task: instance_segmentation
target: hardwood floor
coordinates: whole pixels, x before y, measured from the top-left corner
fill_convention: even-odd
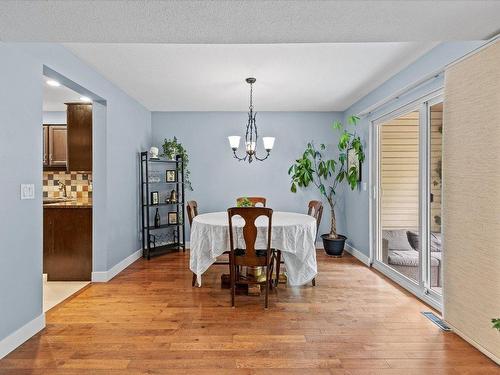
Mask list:
[[[220,274],[225,267],[213,267],[204,275],[202,288],[191,288],[191,273],[188,268],[189,253],[174,253],[150,260],[139,260],[108,283],[94,284],[47,313],[47,328],[0,361],[0,374],[224,374],[406,374],[500,374],[499,367],[456,335],[442,332],[419,313],[430,308],[348,255],[341,259],[328,258],[318,250],[319,273],[316,287],[288,288],[280,284],[279,291],[270,293],[270,307],[266,312],[259,297],[236,296],[236,308],[230,308],[230,291],[220,288]]]

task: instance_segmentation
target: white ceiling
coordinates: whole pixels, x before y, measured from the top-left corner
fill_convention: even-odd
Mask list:
[[[124,44],[65,44],[71,51],[152,111],[245,111],[248,107],[249,86],[243,80],[251,75],[258,79],[254,87],[254,99],[256,110],[267,111],[342,111],[430,49],[435,43],[412,42],[408,43],[347,43],[325,44],[220,45]]]
[[[499,31],[500,2],[493,0],[446,1],[431,0],[329,1],[285,0],[249,1],[244,0],[178,1],[53,1],[18,1],[0,1],[0,39],[6,41],[138,43],[240,43],[363,42],[471,40],[483,39]]]
[[[46,82],[48,78],[44,76],[43,89],[43,111],[66,111],[66,105],[63,103],[72,102],[79,102],[81,95],[70,89],[62,85],[58,87],[49,86]]]

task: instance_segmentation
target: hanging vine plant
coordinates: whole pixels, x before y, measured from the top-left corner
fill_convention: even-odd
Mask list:
[[[178,142],[177,138],[173,136],[173,139],[165,139],[162,146],[163,152],[162,156],[168,158],[166,159],[174,160],[178,155],[182,157],[184,166],[184,179],[185,185],[189,190],[193,191],[192,185],[190,179],[190,171],[188,167],[189,162],[189,158],[188,154],[186,150],[180,142]]]

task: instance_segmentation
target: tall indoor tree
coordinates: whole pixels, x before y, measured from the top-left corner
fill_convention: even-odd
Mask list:
[[[312,141],[308,143],[304,152],[289,169],[288,173],[291,177],[291,190],[294,194],[298,188],[305,188],[312,184],[316,187],[329,204],[331,216],[329,233],[321,235],[325,249],[330,255],[341,255],[345,244],[346,237],[338,234],[335,210],[337,202],[336,195],[341,184],[347,184],[351,190],[355,189],[360,179],[361,174],[360,165],[365,159],[364,149],[362,141],[355,128],[359,120],[358,116],[349,116],[348,125],[355,129],[351,131],[338,120],[334,121],[332,128],[340,133],[337,146],[338,154],[336,158],[326,158],[325,153],[327,149],[326,145],[321,143],[318,149]]]

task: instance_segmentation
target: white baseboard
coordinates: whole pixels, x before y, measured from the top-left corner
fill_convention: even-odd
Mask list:
[[[43,313],[14,332],[0,341],[0,359],[4,357],[37,333],[45,327],[45,314]]]
[[[481,345],[466,335],[451,324],[447,321],[445,320],[448,325],[452,328],[453,332],[455,333],[471,345],[488,357],[497,364],[500,365],[500,358],[486,349]]]
[[[371,265],[370,258],[360,251],[356,249],[347,243],[346,242],[344,249],[347,252],[359,260],[367,266],[370,267]],[[324,249],[324,247],[322,241],[317,241],[316,244],[316,248],[319,249]]]
[[[92,282],[107,282],[109,281],[118,274],[142,256],[142,249],[140,249],[135,252],[117,264],[107,271],[92,272],[91,277]]]
[[[345,251],[346,251],[359,260],[366,265],[366,266],[371,267],[371,262],[369,257],[363,253],[347,243],[345,245]]]

